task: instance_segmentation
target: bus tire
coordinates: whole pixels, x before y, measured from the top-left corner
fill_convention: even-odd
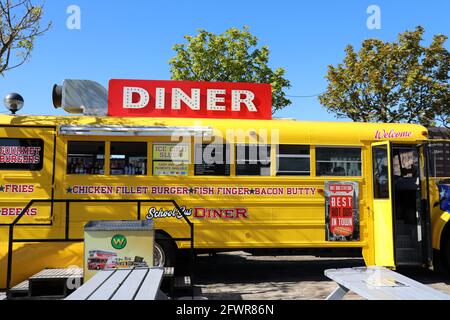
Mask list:
[[[176,262],[176,266],[185,266],[190,264],[192,260],[191,250],[189,249],[182,249],[177,251]]]
[[[171,238],[161,233],[155,233],[154,256],[154,266],[165,267],[172,267],[175,265],[176,255],[176,246],[171,239]]]

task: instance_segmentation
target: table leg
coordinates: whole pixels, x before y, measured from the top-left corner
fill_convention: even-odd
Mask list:
[[[340,300],[348,293],[349,289],[346,288],[339,284],[337,288],[325,299],[328,300]]]

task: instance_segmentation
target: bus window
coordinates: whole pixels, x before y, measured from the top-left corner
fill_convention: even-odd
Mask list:
[[[196,144],[195,147],[195,158],[194,173],[195,175],[224,176],[230,176],[230,154],[229,145],[225,144]]]
[[[316,176],[361,176],[361,148],[339,147],[316,147]]]
[[[22,139],[0,138],[0,170],[19,170],[38,171],[42,169],[43,165],[43,152],[44,148],[42,139]]]
[[[146,175],[147,157],[147,142],[111,142],[110,147],[110,175]]]
[[[374,199],[385,199],[389,198],[389,187],[388,156],[388,152],[386,146],[378,146],[373,148],[373,163]]]
[[[104,174],[105,143],[96,141],[69,141],[68,144],[67,173],[70,174]]]
[[[266,145],[245,145],[239,144],[236,148],[236,175],[257,176],[270,176],[270,146]]]
[[[450,142],[438,142],[434,143],[430,143],[429,147],[430,163],[430,175],[434,177],[450,177]]]
[[[277,155],[277,176],[288,175],[302,175],[300,176],[310,175],[310,147],[307,145],[279,145]]]
[[[419,176],[419,165],[418,161],[417,150],[409,148],[396,147],[393,150],[392,164],[393,168],[393,174],[398,177],[405,178],[415,178]]]

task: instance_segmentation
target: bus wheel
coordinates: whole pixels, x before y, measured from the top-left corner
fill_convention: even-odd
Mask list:
[[[155,234],[154,255],[154,266],[161,267],[171,267],[175,265],[176,248],[172,241],[170,241],[170,238],[162,234],[157,233]]]

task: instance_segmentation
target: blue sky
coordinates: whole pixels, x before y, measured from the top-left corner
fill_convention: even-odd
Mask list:
[[[377,38],[387,41],[395,40],[398,33],[422,24],[426,31],[426,44],[437,33],[450,35],[450,0],[413,1],[409,0],[384,1],[379,0],[303,1],[246,1],[242,0],[210,1],[152,1],[136,0],[122,1],[46,0],[45,21],[53,20],[53,27],[47,34],[37,39],[31,61],[19,68],[6,73],[0,80],[0,93],[2,97],[9,92],[18,92],[25,97],[25,108],[19,113],[34,114],[64,114],[64,111],[54,109],[51,100],[51,90],[54,83],[61,84],[63,79],[87,79],[97,81],[105,86],[110,78],[153,79],[170,79],[168,60],[175,54],[171,49],[174,43],[184,42],[183,35],[195,34],[199,27],[218,34],[230,27],[250,26],[252,32],[258,37],[260,45],[268,45],[271,51],[271,67],[285,67],[287,76],[292,85],[288,95],[308,96],[323,92],[326,88],[325,76],[328,64],[336,64],[342,61],[346,44],[357,46],[366,38]],[[279,117],[289,117],[305,120],[334,120],[334,116],[321,107],[316,97],[306,98],[292,98],[293,104],[275,115]],[[81,30],[70,30],[66,27],[67,7],[74,4],[81,8]],[[368,5],[378,5],[381,10],[381,30],[369,30],[366,25]]]

